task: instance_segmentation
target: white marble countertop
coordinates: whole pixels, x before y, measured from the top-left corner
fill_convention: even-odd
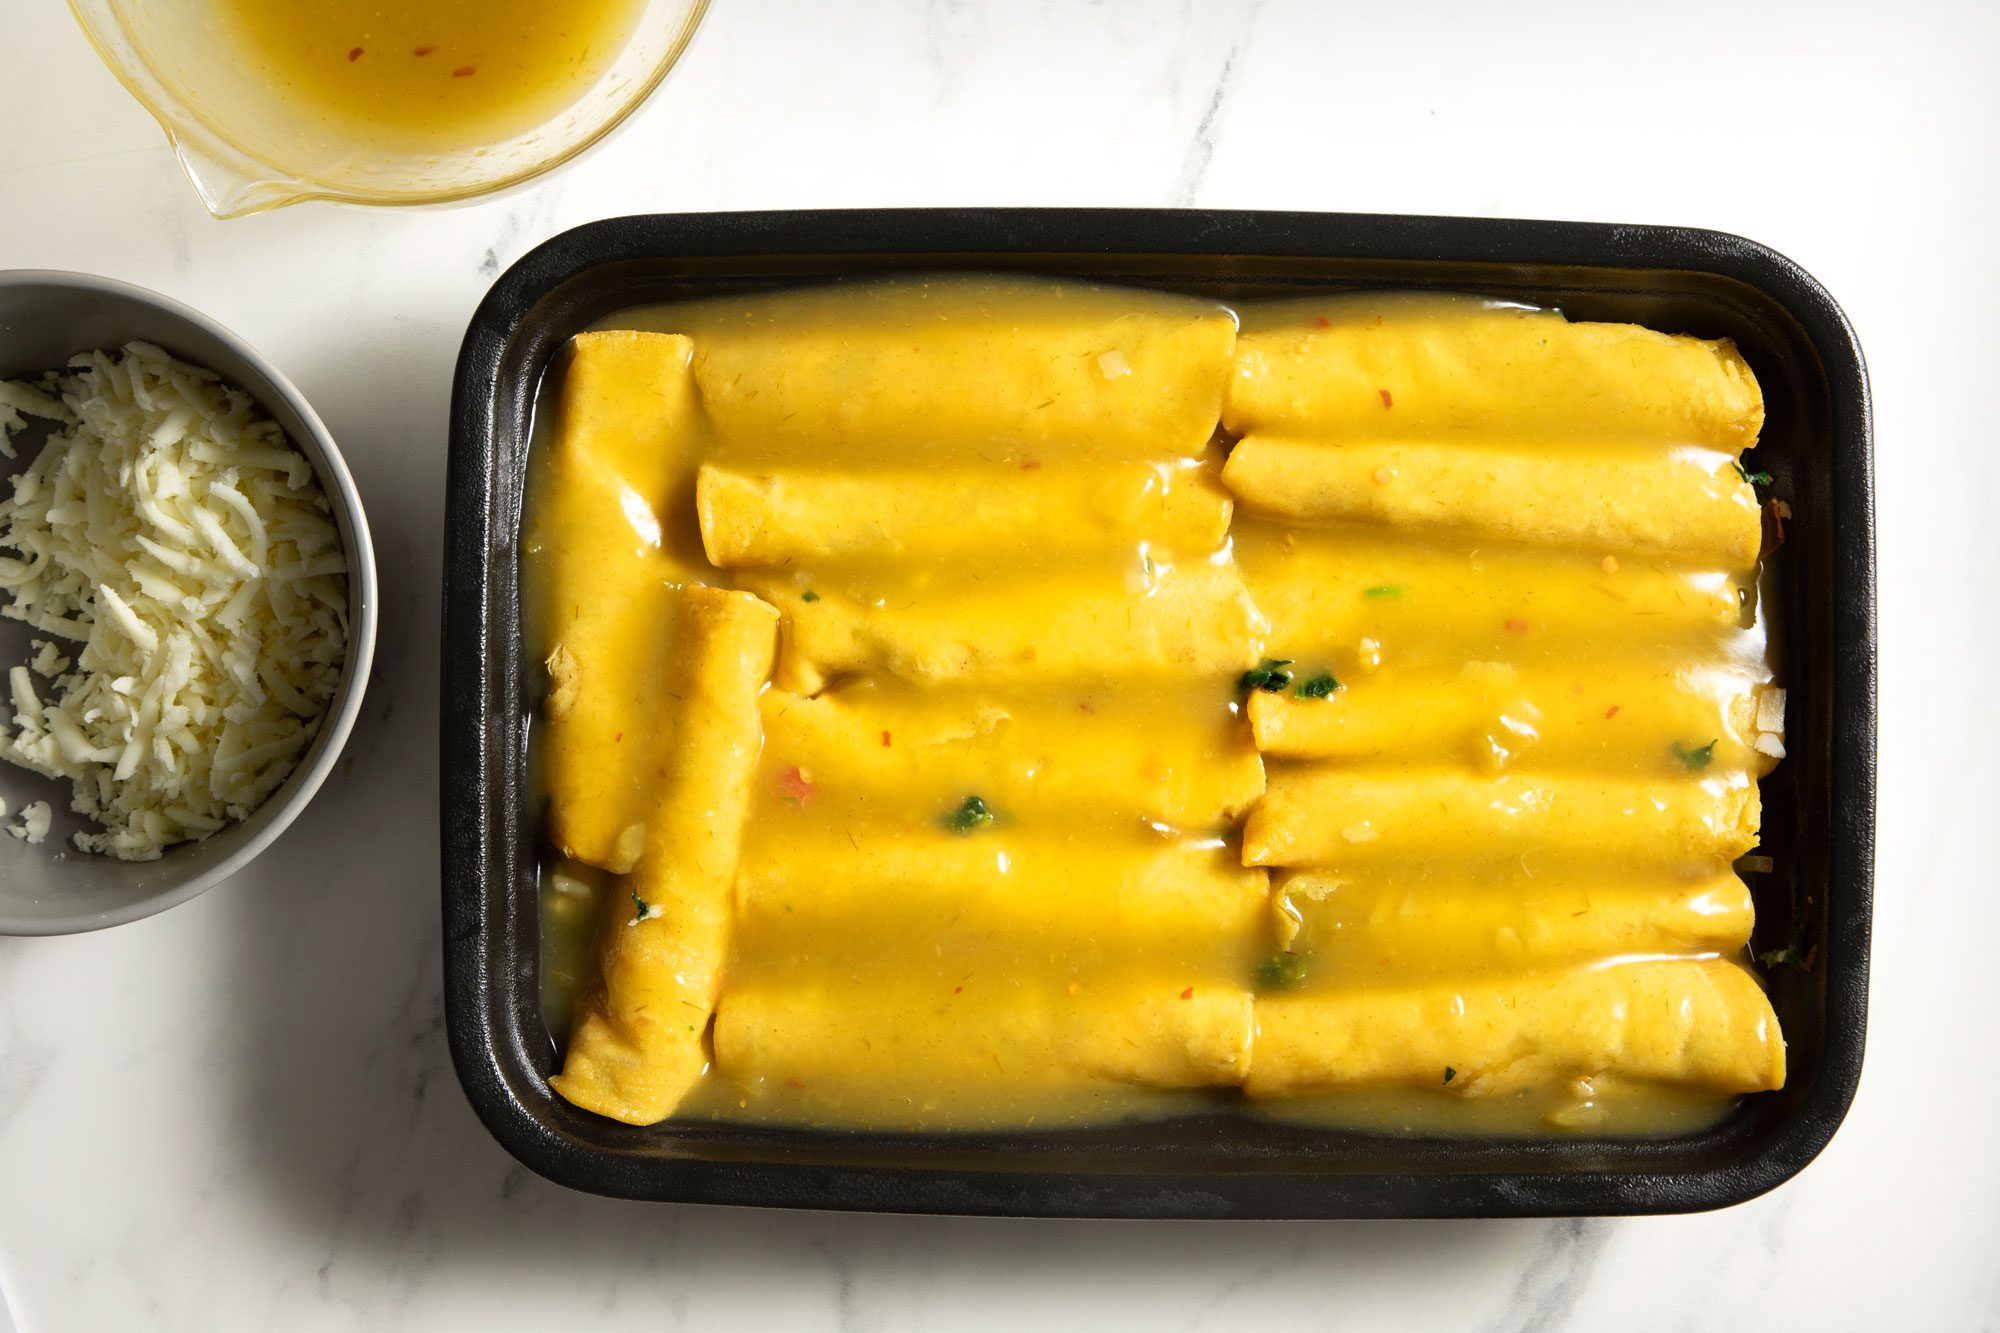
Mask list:
[[[297,381],[339,438],[371,509],[386,592],[376,679],[342,774],[252,870],[168,915],[89,937],[0,941],[0,1303],[20,1329],[201,1328],[1124,1327],[1992,1329],[2000,1319],[2000,1068],[1985,981],[1999,934],[2000,562],[1992,368],[2000,363],[1995,155],[2000,8],[1983,3],[1465,4],[963,2],[720,0],[680,71],[608,148],[537,188],[484,205],[407,214],[310,206],[224,224],[203,215],[155,127],[101,69],[56,0],[10,0],[0,18],[0,267],[71,267],[129,279],[193,303],[245,335]],[[1799,259],[1846,305],[1869,355],[1878,402],[1882,705],[1879,899],[1868,1067],[1846,1127],[1802,1178],[1753,1203],[1708,1216],[1629,1220],[1337,1224],[1084,1224],[799,1214],[606,1202],[548,1185],[513,1163],[469,1112],[446,1058],[440,996],[436,713],[441,501],[450,369],[466,319],[498,268],[563,227],[630,211],[936,204],[1212,205],[1678,222],[1742,232]]]

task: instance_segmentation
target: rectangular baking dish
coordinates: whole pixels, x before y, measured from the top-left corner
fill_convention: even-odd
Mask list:
[[[600,1194],[658,1200],[958,1214],[1135,1217],[1353,1217],[1631,1214],[1704,1210],[1748,1199],[1795,1175],[1828,1143],[1850,1105],[1862,1063],[1873,865],[1875,632],[1870,403],[1860,348],[1840,309],[1809,275],[1774,251],[1733,235],[1675,228],[1471,219],[1258,212],[1057,209],[792,212],[640,216],[590,223],[540,245],[499,279],[472,319],[456,370],[448,478],[442,716],[443,908],[448,1035],[458,1074],[476,1111],[509,1152],[551,1180]],[[519,612],[518,538],[534,401],[543,375],[572,333],[623,307],[867,272],[957,269],[1039,272],[1240,299],[1369,286],[1467,291],[1737,342],[1765,388],[1769,421],[1755,459],[1794,512],[1776,567],[1790,758],[1765,783],[1765,848],[1778,867],[1759,884],[1757,950],[1805,939],[1812,966],[1773,969],[1772,997],[1790,1043],[1790,1079],[1783,1091],[1751,1098],[1714,1130],[1672,1140],[1460,1140],[1335,1131],[1222,1115],[1066,1130],[946,1135],[786,1129],[713,1123],[632,1128],[572,1108],[547,1087],[559,1051],[538,1014],[535,867],[540,825],[527,778],[529,683]]]

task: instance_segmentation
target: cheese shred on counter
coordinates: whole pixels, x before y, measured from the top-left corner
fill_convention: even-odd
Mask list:
[[[74,784],[73,808],[104,830],[75,835],[79,848],[129,860],[152,860],[173,843],[204,837],[249,814],[286,778],[317,732],[337,685],[348,638],[346,568],[339,535],[308,463],[246,394],[148,344],[133,341],[118,352],[87,351],[37,385],[0,384],[0,453],[27,415],[50,418],[60,425],[0,502],[0,587],[10,598],[1,613],[46,633],[32,660],[4,672],[11,719],[0,727],[0,757]]]

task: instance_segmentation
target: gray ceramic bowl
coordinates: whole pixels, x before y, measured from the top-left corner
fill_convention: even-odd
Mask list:
[[[130,922],[183,902],[236,872],[275,840],[307,803],[330,772],[358,714],[372,661],[378,606],[375,564],[366,521],[353,481],[322,423],[288,380],[236,336],[186,306],[135,286],[82,274],[35,271],[0,272],[0,378],[14,378],[60,367],[77,350],[117,347],[134,338],[155,343],[183,360],[210,368],[251,395],[284,429],[312,466],[332,508],[348,558],[350,635],[347,664],[321,730],[290,776],[252,816],[201,841],[177,845],[153,862],[130,863],[77,851],[66,836],[85,825],[68,811],[70,787],[0,762],[0,797],[13,813],[32,800],[46,800],[58,814],[56,826],[40,846],[0,835],[0,934],[40,935],[78,932]],[[0,669],[27,660],[29,631],[17,621],[0,620]],[[24,466],[29,450],[20,461],[0,463],[0,476]]]

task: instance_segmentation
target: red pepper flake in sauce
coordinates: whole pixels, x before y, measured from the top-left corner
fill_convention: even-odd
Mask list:
[[[1195,991],[1191,986],[1179,993],[1182,1000],[1191,1000]]]
[[[1532,622],[1518,617],[1509,617],[1505,622],[1505,629],[1510,633],[1526,635],[1533,629]]]
[[[614,743],[622,742],[622,731],[614,735]]]
[[[954,987],[953,994],[956,995],[962,993],[964,988],[962,984]]]
[[[472,76],[476,71],[475,66],[467,65],[456,68],[452,71],[451,78],[460,78]]]
[[[1614,704],[1607,709],[1604,715],[1605,719],[1609,720],[1615,717],[1620,711],[1620,705]]]
[[[794,765],[785,770],[778,778],[778,789],[783,797],[801,807],[808,806],[817,795],[817,789],[800,766]]]
[[[794,1076],[788,1076],[787,1081],[788,1085],[795,1089],[802,1089],[806,1086],[803,1081]]]
[[[892,732],[885,730],[880,733],[882,746],[888,748],[892,746]]]
[[[1330,327],[1331,322],[1325,315],[1315,315],[1312,322],[1314,328],[1323,329]]]
[[[1038,470],[1041,466],[1041,461],[1036,458],[1026,458],[1020,464],[1021,470]]]
[[[1386,388],[1378,388],[1378,392],[1383,406],[1385,410],[1393,408],[1393,399],[1391,391]]]
[[[346,56],[350,63],[358,60],[364,53],[364,48],[358,46],[353,48],[352,47]]]
[[[413,55],[419,58],[426,57],[434,53],[436,49],[435,46],[422,46],[414,49]]]

